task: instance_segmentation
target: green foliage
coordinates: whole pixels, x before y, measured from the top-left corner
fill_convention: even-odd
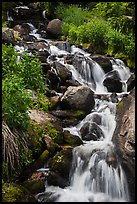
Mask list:
[[[124,51],[125,35],[120,32],[116,30],[112,29],[111,31],[110,29],[110,33],[109,31],[107,35],[108,45],[108,50],[112,52],[113,53],[117,53],[122,52]]]
[[[20,68],[20,72],[19,73],[20,77],[22,77],[24,81],[25,86],[27,89],[38,90],[42,92],[44,91],[44,84],[42,72],[42,67],[41,63],[37,57],[37,56],[33,54],[34,55],[29,56],[28,54],[23,54],[20,59],[19,63],[18,64]]]
[[[2,195],[3,193],[2,200],[4,202],[16,202],[18,198],[19,197],[20,197],[22,193],[21,189],[17,187],[12,185],[13,184],[8,184],[7,186],[6,183],[3,187],[2,192],[3,190]]]
[[[126,35],[125,40],[125,54],[129,56],[131,60],[132,59],[134,62],[135,58],[135,38],[133,34],[131,33],[128,34],[130,35]]]
[[[63,22],[67,23],[68,24],[74,24],[75,26],[79,26],[85,22],[86,20],[87,22],[88,11],[82,9],[76,5],[65,5],[61,4],[63,5],[59,5],[56,10],[56,15],[63,20]]]
[[[42,72],[42,67],[41,63],[37,57],[36,53],[34,56],[34,54],[30,56],[28,54],[24,53],[20,58],[20,60],[17,59],[18,54],[14,49],[12,45],[6,46],[7,45],[3,45],[2,48],[2,65],[3,69],[2,71],[3,77],[8,76],[6,75],[16,74],[20,77],[23,78],[25,88],[26,88],[38,91],[36,90],[38,90],[42,92],[44,91],[44,84]]]
[[[49,136],[53,139],[53,141],[59,144],[61,144],[63,141],[63,135],[58,131],[56,129],[51,123],[48,123],[47,128],[47,132]]]
[[[107,44],[106,37],[108,31],[109,33],[110,27],[109,23],[103,20],[104,19],[100,19],[90,22],[86,23],[78,27],[74,26],[75,25],[71,26],[71,27],[69,31],[69,35],[68,40],[69,40],[74,43],[78,44],[83,43],[91,43],[95,48],[98,52],[102,52],[104,49],[104,52],[107,48]]]
[[[6,78],[2,80],[2,102],[3,100],[2,107],[2,115],[4,119],[11,129],[12,128],[23,129],[27,129],[29,122],[29,118],[27,112],[29,110],[29,106],[31,102],[31,100],[30,95],[28,95],[24,87],[23,79],[15,75],[11,75],[11,77],[10,78]]]
[[[50,104],[49,99],[45,97],[43,93],[38,93],[37,97],[38,98],[34,100],[31,107],[32,109],[44,111],[48,111]]]
[[[33,153],[31,149],[26,150],[28,151],[23,151],[25,150],[20,148],[20,166],[23,168],[27,167],[29,165],[35,161],[33,157]]]
[[[16,52],[15,51],[12,45],[6,46],[8,45],[2,45],[2,77],[4,78],[5,76],[14,74],[19,72],[20,69],[17,63],[17,57],[18,53]]]
[[[7,181],[9,178],[9,173],[8,166],[7,162],[4,162],[3,160],[2,165],[2,176],[3,182]]]
[[[127,56],[127,60],[129,59],[133,61],[134,60],[135,46],[134,34],[135,32],[135,2],[101,2],[97,3],[93,2],[86,5],[79,2],[75,4],[65,4],[61,3],[57,6],[56,11],[57,16],[63,20],[62,29],[62,39],[66,39],[72,43],[77,44],[90,43],[94,49],[95,53],[103,53],[114,54],[120,53]]]
[[[45,133],[44,128],[36,123],[35,123],[31,121],[28,129],[29,138],[31,138],[29,144],[29,148],[32,149],[33,149],[32,155],[33,153],[33,158],[35,158],[39,156],[40,153],[41,155],[42,149],[42,143],[43,145],[42,139]]]

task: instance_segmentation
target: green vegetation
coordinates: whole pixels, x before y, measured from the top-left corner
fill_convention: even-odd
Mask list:
[[[2,48],[2,64],[3,68],[2,73],[3,78],[7,77],[12,74],[16,74],[17,76],[22,78],[24,83],[24,87],[27,89],[31,89],[36,91],[40,90],[39,91],[43,92],[44,90],[44,84],[42,72],[42,67],[41,63],[37,57],[36,53],[29,56],[29,55],[25,53],[20,57],[20,59],[17,58],[18,54],[14,49],[12,45],[6,46],[8,45],[3,45]]]
[[[56,129],[53,124],[49,123],[47,125],[47,132],[48,134],[53,140],[55,142],[58,144],[62,144],[63,140],[63,134],[56,130]]]
[[[3,166],[3,180],[13,178],[13,174],[18,174],[18,170],[27,166],[31,164],[34,160],[35,156],[40,150],[40,144],[38,136],[40,137],[39,132],[32,138],[39,141],[28,141],[27,131],[29,135],[29,128],[31,127],[30,120],[28,113],[29,109],[32,108],[48,111],[49,100],[43,95],[47,92],[47,87],[44,87],[42,68],[41,63],[38,59],[36,54],[29,56],[25,53],[18,59],[18,53],[14,49],[12,45],[7,46],[6,44],[2,46],[2,109],[2,115],[3,125],[2,129],[3,147],[3,159],[4,157]],[[32,98],[32,94],[28,92],[28,88],[29,89],[36,92],[38,96],[35,104]],[[33,143],[35,147],[35,151],[32,151],[29,147],[28,143]],[[24,131],[24,135],[20,132]],[[14,168],[16,165],[16,169]]]
[[[32,105],[32,109],[44,111],[48,111],[50,104],[49,99],[45,97],[46,96],[42,93],[38,93],[37,98],[33,101]]]
[[[29,106],[31,102],[31,98],[30,97],[27,93],[24,87],[23,79],[19,77],[16,75],[11,75],[11,76],[2,80],[2,102],[3,100],[2,107],[2,112],[3,120],[7,123],[10,128],[15,128],[20,129],[20,128],[24,130],[27,129],[29,123],[29,119],[27,111],[29,110]]]
[[[36,202],[36,200],[24,187],[20,185],[16,185],[12,183],[10,184],[5,183],[4,185],[3,183],[2,194],[2,202],[30,202],[28,201]]]
[[[65,39],[77,45],[87,43],[93,46],[93,52],[103,54],[107,53],[108,54],[119,56],[123,59],[127,61],[129,67],[134,67],[135,55],[135,2],[98,2],[100,3],[93,2],[85,3],[81,2],[77,3],[64,3],[60,2],[57,4],[52,4],[52,13],[54,10],[54,15],[58,18],[62,19],[63,24],[62,25],[62,34],[61,38],[64,40]],[[50,4],[52,3],[47,2],[42,2],[41,6],[46,9],[46,7],[50,13]]]

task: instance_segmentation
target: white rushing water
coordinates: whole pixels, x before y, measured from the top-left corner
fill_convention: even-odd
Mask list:
[[[115,118],[116,112],[116,107],[117,103],[112,102],[109,96],[112,93],[108,93],[107,88],[103,85],[103,81],[106,75],[100,65],[91,59],[90,54],[77,47],[73,45],[71,47],[71,51],[62,50],[53,45],[50,44],[50,48],[49,50],[50,54],[56,56],[56,60],[63,64],[66,68],[72,72],[72,78],[79,82],[81,84],[85,84],[91,88],[96,94],[107,94],[107,100],[95,99],[95,105],[93,110],[81,121],[75,126],[68,127],[63,129],[70,131],[71,134],[79,136],[82,139],[81,129],[87,124],[89,125],[89,134],[92,132],[97,138],[96,142],[92,139],[88,140],[83,139],[84,144],[76,147],[73,150],[73,156],[72,167],[70,173],[70,185],[64,188],[61,188],[57,186],[48,186],[47,182],[46,180],[45,187],[45,192],[41,193],[36,196],[39,202],[47,202],[47,197],[55,202],[127,202],[130,200],[128,191],[128,187],[126,179],[125,174],[120,164],[116,154],[114,145],[112,141],[113,134],[116,127],[116,122]],[[117,59],[111,61],[113,70],[117,70],[119,74],[121,81],[125,84],[130,76],[130,71],[121,60]],[[74,57],[74,64],[67,64],[64,60],[64,56],[66,56],[72,54]],[[30,34],[34,36],[40,41],[41,37],[38,33],[37,35],[37,29],[33,28]],[[119,99],[122,94],[127,92],[127,87],[123,84],[123,93],[120,93],[119,94]],[[92,128],[95,124],[97,128],[95,133]],[[44,168],[39,170],[47,173],[47,169]],[[48,61],[52,66],[52,62],[49,57]],[[20,48],[16,46],[16,51]],[[96,116],[99,120],[94,120]],[[101,136],[97,135],[101,133]],[[23,51],[23,47],[22,50],[19,52]]]
[[[128,202],[129,198],[128,187],[124,171],[123,170],[116,155],[114,146],[111,140],[116,126],[116,122],[115,118],[116,112],[116,103],[112,103],[111,100],[105,100],[95,99],[95,106],[91,113],[86,116],[80,123],[72,127],[64,128],[64,130],[68,130],[71,134],[76,135],[82,138],[80,129],[87,123],[92,127],[92,125],[95,121],[94,120],[94,116],[97,115],[100,119],[99,124],[95,124],[102,130],[103,137],[102,135],[97,141],[90,140],[90,141],[83,140],[84,144],[74,148],[73,151],[73,157],[72,166],[70,174],[70,185],[64,188],[65,189],[59,187],[46,185],[45,193],[50,193],[50,198],[54,200],[54,202]],[[79,53],[83,58],[80,65],[77,66],[64,63],[64,59],[57,57],[61,54],[66,55],[69,53],[63,50],[60,50],[56,47],[52,46],[50,50],[52,54],[56,55],[56,59],[61,63],[67,67],[72,73],[73,79],[77,80],[79,83],[88,85],[95,93],[100,94],[109,94],[106,88],[102,83],[104,79],[105,74],[101,67],[95,62],[91,59],[89,54],[74,46],[71,47],[71,53],[78,57]],[[120,78],[122,82],[126,82],[130,75],[130,71],[124,64],[122,61],[117,59],[118,60],[112,61],[112,68],[117,70],[119,74]],[[38,201],[46,201],[46,196],[43,194],[38,196]],[[123,91],[126,92],[126,85]],[[42,199],[40,198],[42,195]]]

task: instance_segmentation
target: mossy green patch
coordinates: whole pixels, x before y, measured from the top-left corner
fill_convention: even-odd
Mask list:
[[[11,184],[4,184],[2,188],[2,202],[30,202],[28,201],[32,202],[30,201],[34,202],[35,201],[36,203],[36,200],[26,189],[19,185]]]
[[[63,134],[57,130],[56,129],[53,124],[49,123],[47,125],[47,132],[48,134],[53,140],[55,142],[58,144],[62,144],[63,142]]]

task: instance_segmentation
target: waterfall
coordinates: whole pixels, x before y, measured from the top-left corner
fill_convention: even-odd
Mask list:
[[[84,144],[76,147],[73,150],[73,156],[72,167],[70,173],[70,185],[64,188],[53,186],[46,186],[45,192],[48,193],[48,197],[55,202],[127,202],[130,200],[128,191],[128,187],[125,174],[120,163],[118,158],[116,154],[114,145],[112,142],[112,138],[116,125],[116,121],[115,117],[116,113],[116,107],[117,103],[112,102],[110,98],[110,94],[104,86],[103,81],[106,75],[100,65],[91,59],[89,54],[79,48],[77,48],[73,45],[71,48],[71,54],[74,55],[74,64],[69,64],[65,63],[63,58],[59,57],[60,54],[68,55],[68,51],[61,50],[54,46],[51,46],[50,49],[51,54],[56,55],[58,61],[67,67],[72,73],[72,78],[76,80],[81,84],[85,84],[91,88],[96,94],[106,94],[108,100],[95,99],[95,106],[91,113],[90,113],[81,121],[76,126],[64,128],[64,130],[68,130],[71,134],[79,136],[82,140],[81,129],[85,124],[89,124],[89,135],[93,124],[96,124],[96,126],[101,132],[102,136],[97,139],[97,141],[92,140],[92,139],[88,141],[83,139]],[[130,71],[124,64],[121,60],[116,60],[112,61],[112,68],[117,70],[119,74],[121,80],[124,85],[130,75]],[[38,196],[38,201],[46,201],[46,195],[44,198],[44,194]],[[95,116],[99,118],[99,122],[95,121]],[[123,91],[126,92],[126,87],[125,85]]]
[[[79,48],[72,45],[70,51],[62,50],[49,43],[50,48],[49,50],[50,54],[56,56],[55,60],[56,60],[63,64],[66,68],[72,72],[72,79],[74,79],[80,83],[89,86],[93,90],[95,94],[106,94],[108,100],[95,99],[95,107],[86,117],[75,126],[68,127],[63,129],[70,131],[71,134],[79,136],[83,141],[83,145],[78,146],[73,149],[73,158],[72,165],[69,177],[69,186],[62,188],[55,186],[48,186],[47,181],[45,184],[45,192],[38,194],[36,197],[39,202],[43,202],[47,201],[47,197],[55,202],[126,202],[130,201],[126,177],[116,153],[114,144],[112,142],[112,138],[116,125],[116,121],[115,117],[116,113],[116,107],[117,103],[111,102],[110,95],[103,83],[105,77],[105,73],[100,65],[90,58],[90,54]],[[130,71],[121,60],[117,59],[111,61],[113,69],[118,71],[120,79],[123,84],[123,92],[119,94],[119,98],[125,92],[127,91],[126,82],[130,75]],[[89,126],[89,130],[88,134],[90,134],[94,124],[96,127],[94,134],[97,138],[96,142],[92,139],[89,140],[83,139],[82,130],[86,124]],[[66,64],[63,57],[71,54],[73,57],[73,64]],[[33,29],[30,34],[34,36],[39,40],[44,39],[37,33],[37,29]],[[49,57],[47,62],[52,64],[52,61]],[[98,116],[98,122],[94,119]],[[16,51],[20,48],[16,46]]]

